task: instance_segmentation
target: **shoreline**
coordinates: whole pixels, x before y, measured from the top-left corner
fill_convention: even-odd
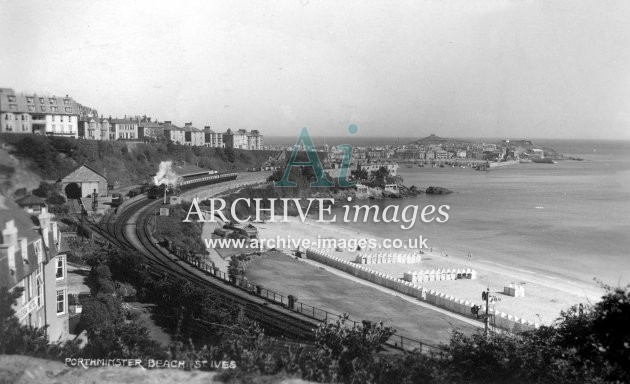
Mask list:
[[[449,254],[443,257],[444,248],[433,247],[433,251],[423,249],[422,261],[414,264],[370,264],[364,266],[378,272],[389,274],[397,278],[402,278],[403,273],[412,270],[447,268],[472,268],[478,271],[478,280],[468,280],[436,281],[418,283],[418,285],[473,302],[481,302],[480,293],[489,286],[492,294],[502,299],[495,306],[497,310],[516,315],[530,321],[548,325],[560,316],[560,311],[582,302],[596,302],[604,291],[567,277],[542,275],[538,272],[501,264],[488,259],[478,258],[469,259],[456,254]],[[357,230],[347,226],[333,223],[318,223],[308,217],[303,223],[297,218],[291,217],[288,223],[262,223],[255,224],[259,230],[259,238],[284,238],[316,240],[318,235],[322,238],[351,239],[373,238],[381,243],[384,237]],[[503,287],[512,282],[525,284],[525,297],[519,298],[503,295]],[[334,251],[333,255],[353,262],[358,252],[345,250],[341,252]],[[385,248],[371,251],[362,251],[362,253],[388,253]],[[389,250],[389,253],[408,253],[412,250]],[[290,248],[275,247],[286,251]]]

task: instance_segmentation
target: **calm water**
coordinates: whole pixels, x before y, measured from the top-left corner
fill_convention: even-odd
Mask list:
[[[419,223],[409,230],[402,230],[396,223],[359,223],[345,224],[366,232],[393,238],[410,238],[421,234],[429,239],[428,245],[443,250],[449,254],[464,256],[471,251],[476,259],[589,283],[596,277],[610,284],[630,283],[630,142],[560,141],[540,141],[536,144],[554,148],[562,153],[584,157],[585,161],[560,161],[556,164],[523,164],[485,172],[456,168],[400,168],[399,172],[406,185],[415,185],[424,189],[432,184],[452,189],[455,193],[445,196],[423,196],[402,200],[387,200],[371,202],[385,206],[391,204],[450,205],[450,219],[445,223]]]

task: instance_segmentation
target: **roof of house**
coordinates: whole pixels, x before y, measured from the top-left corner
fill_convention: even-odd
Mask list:
[[[12,287],[27,276],[34,272],[37,268],[37,255],[34,248],[33,242],[41,237],[34,222],[29,214],[13,202],[0,195],[0,228],[4,229],[7,222],[13,220],[18,232],[18,239],[26,237],[27,241],[27,254],[23,256],[21,246],[16,247],[16,265],[13,273],[9,268],[9,261],[7,256],[0,257],[0,286]]]
[[[133,124],[138,125],[138,122],[134,120],[128,119],[110,119],[109,123],[110,122],[112,124]]]
[[[47,96],[34,94],[26,94],[16,93],[11,90],[11,92],[0,92],[0,110],[3,112],[45,114],[68,115],[75,115],[79,114],[80,105],[70,97]]]
[[[45,199],[42,198],[37,196],[32,195],[28,195],[16,200],[17,204],[22,207],[26,206],[37,205],[45,205]]]
[[[30,241],[39,238],[39,235],[35,229],[36,225],[28,213],[14,202],[1,195],[0,196],[0,229],[4,229],[7,222],[13,220],[18,230],[19,237],[26,237]]]
[[[150,122],[144,121],[146,122],[139,122],[138,125],[139,127],[148,128],[161,128],[162,126],[157,122]]]
[[[181,128],[175,125],[170,122],[165,122],[161,124],[161,128],[162,126],[164,130],[180,130]]]
[[[100,176],[106,179],[107,181],[107,177],[105,175],[91,167],[85,164],[82,164],[82,165],[76,168],[71,172],[65,176],[60,179],[61,180],[63,180],[67,178],[81,168],[84,167],[95,173]]]
[[[187,176],[199,174],[206,173],[206,174],[211,172],[211,170],[201,168],[193,165],[188,164],[185,164],[181,165],[173,165],[172,168],[174,172],[180,176]]]
[[[174,130],[189,132],[199,133],[203,133],[203,130],[195,127],[186,125],[182,127],[178,127],[171,124],[168,127],[164,126],[164,130],[171,130],[176,131]]]

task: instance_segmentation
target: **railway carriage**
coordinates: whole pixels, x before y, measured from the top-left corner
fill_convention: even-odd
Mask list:
[[[179,194],[182,191],[202,186],[220,183],[237,179],[237,173],[220,173],[190,165],[176,165],[171,168],[177,176],[177,187],[168,186],[167,195]],[[162,197],[164,194],[164,188],[166,187],[163,183],[161,186],[151,186],[147,192],[148,198],[155,199]]]

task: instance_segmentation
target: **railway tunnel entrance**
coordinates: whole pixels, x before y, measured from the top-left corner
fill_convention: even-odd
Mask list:
[[[77,199],[82,197],[81,193],[81,188],[78,184],[73,182],[74,183],[69,183],[65,188],[64,190],[65,194],[68,199]]]

